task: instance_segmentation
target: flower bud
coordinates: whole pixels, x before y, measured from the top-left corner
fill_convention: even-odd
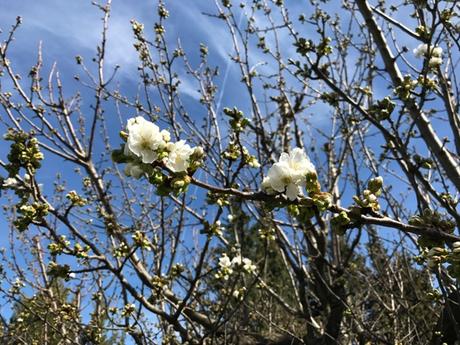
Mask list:
[[[195,147],[193,152],[192,154],[192,158],[195,159],[200,159],[204,157],[204,151],[202,147],[200,146],[196,146],[198,147]]]
[[[149,182],[155,185],[159,185],[159,184],[163,183],[164,179],[165,176],[159,171],[157,170],[155,170],[151,176],[149,178]]]
[[[422,218],[418,216],[413,216],[408,220],[409,225],[416,226],[422,226],[424,223]]]
[[[182,189],[188,185],[191,181],[191,179],[190,177],[186,175],[186,176],[175,178],[171,181],[171,187],[175,189]]]
[[[122,140],[126,142],[128,139],[128,133],[124,131],[120,131],[119,133],[119,137],[120,136]]]
[[[437,247],[432,247],[428,253],[428,256],[444,255],[446,254],[446,250],[445,248]]]
[[[380,176],[370,180],[368,183],[368,187],[370,191],[374,194],[379,192],[382,189],[383,185],[383,178]]]

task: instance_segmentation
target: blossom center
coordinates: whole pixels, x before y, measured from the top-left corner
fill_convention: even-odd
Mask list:
[[[291,182],[291,178],[290,176],[286,176],[282,178],[282,182],[287,185],[288,183],[289,185],[292,181]]]

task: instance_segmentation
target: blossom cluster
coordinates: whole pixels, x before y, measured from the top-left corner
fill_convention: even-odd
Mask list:
[[[453,242],[451,248],[449,249],[442,247],[433,247],[426,253],[427,263],[428,268],[435,271],[438,270],[439,266],[445,263],[449,263],[447,270],[449,274],[458,279],[460,278],[460,242]]]
[[[289,200],[295,200],[299,195],[303,195],[303,188],[306,187],[308,174],[316,176],[316,171],[314,166],[302,148],[295,148],[289,153],[282,153],[278,162],[274,164],[269,170],[267,175],[262,182],[262,187],[265,192],[269,194],[275,194],[276,192],[285,193]]]
[[[439,265],[446,261],[448,256],[448,252],[447,249],[439,247],[434,247],[430,249],[426,255],[427,257],[427,266],[431,269],[435,270]]]
[[[9,178],[4,179],[2,183],[2,188],[14,188],[18,186],[19,185],[19,181],[15,178],[13,178],[9,177]]]
[[[376,212],[380,210],[380,206],[378,201],[378,197],[380,196],[382,192],[383,182],[383,178],[380,176],[369,180],[368,185],[368,189],[363,190],[362,196],[353,196],[353,200],[355,201],[358,206],[365,208],[369,208]],[[344,221],[347,219],[343,218],[342,220]]]
[[[9,174],[9,177],[13,177],[18,174],[21,168],[27,169],[28,173],[35,174],[35,171],[41,167],[41,162],[44,158],[44,156],[40,149],[39,143],[33,132],[27,133],[23,131],[19,131],[14,129],[9,129],[7,133],[4,135],[4,139],[12,142],[9,153],[7,157],[9,162],[5,167]]]
[[[194,158],[201,158],[204,153],[201,147],[192,148],[183,140],[172,143],[170,133],[166,130],[162,130],[155,124],[139,116],[134,118],[130,118],[127,123],[127,140],[124,149],[124,155],[135,159],[127,162],[125,169],[125,175],[139,178],[145,173],[141,163],[146,164],[151,164],[155,162],[159,162],[163,163],[165,167],[174,173],[186,172],[189,168]]]
[[[429,46],[426,44],[420,44],[418,47],[413,50],[414,55],[419,58],[423,58],[425,57],[429,58],[428,63],[429,67],[436,67],[442,64],[442,54],[443,50],[441,47],[437,46]]]
[[[44,219],[48,214],[49,207],[48,204],[43,203],[39,202],[34,202],[30,204],[25,202],[18,204],[18,212],[19,216],[17,218],[13,223],[17,230],[21,232],[26,230],[30,224],[38,224],[42,223]]]
[[[249,258],[245,258],[240,255],[238,255],[231,259],[225,254],[219,258],[219,264],[218,262],[219,269],[218,273],[214,276],[218,279],[222,279],[227,280],[234,271],[236,269],[240,269],[247,273],[254,273],[257,269],[256,265],[252,263],[252,262]]]

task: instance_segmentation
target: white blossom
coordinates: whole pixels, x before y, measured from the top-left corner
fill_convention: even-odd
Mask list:
[[[161,134],[164,141],[164,142],[168,142],[172,139],[171,138],[169,131],[165,130],[163,130],[159,133]]]
[[[175,143],[168,143],[167,147],[167,151],[169,151],[168,156],[163,159],[164,165],[174,172],[181,172],[186,171],[189,166],[190,162],[190,156],[194,153],[194,149],[192,149],[189,145],[185,143],[185,140],[181,140]]]
[[[248,165],[253,168],[260,168],[260,166],[261,166],[256,157],[252,156],[251,156],[248,162]]]
[[[234,266],[240,266],[242,263],[242,257],[239,255],[235,256],[231,261],[231,264]]]
[[[166,146],[165,139],[169,139],[169,133],[166,131],[160,131],[159,127],[153,123],[144,119],[141,117],[136,117],[136,118],[128,120],[127,128],[128,134],[127,146],[131,153],[141,158],[142,162],[148,164],[154,162],[158,156],[157,151]],[[125,151],[126,153],[126,146]]]
[[[440,47],[437,46],[432,48],[431,55],[435,57],[439,57],[439,59],[442,55],[443,49]]]
[[[142,176],[144,172],[142,168],[138,165],[134,163],[130,162],[128,162],[125,167],[124,172],[126,176],[131,176],[137,179],[138,179]]]
[[[221,279],[228,280],[230,275],[233,273],[232,264],[232,262],[229,257],[225,254],[220,258],[219,259],[219,264],[218,262],[219,268],[219,272],[214,276],[218,279]]]
[[[427,44],[420,44],[418,47],[413,50],[414,55],[419,58],[424,57],[426,55],[428,48]]]
[[[273,165],[269,170],[267,176],[262,183],[262,187],[268,194],[272,193],[272,190],[278,192],[286,192],[287,197],[291,200],[295,200],[299,194],[302,195],[302,189],[305,185],[306,179],[306,175],[310,173],[315,173],[315,168],[307,156],[304,150],[300,148],[294,148],[290,154],[286,153],[282,153],[278,162]]]
[[[237,299],[242,300],[244,296],[245,291],[246,293],[246,289],[247,288],[243,287],[239,289],[235,289],[232,293],[232,296]]]
[[[15,178],[8,178],[4,180],[2,186],[3,188],[7,188],[16,187],[18,184],[18,180]]]
[[[230,269],[232,266],[232,262],[228,256],[226,255],[225,255],[220,258],[219,259],[219,264],[220,268],[225,268]]]
[[[442,58],[438,57],[431,57],[428,63],[430,67],[436,67],[441,65],[442,63]]]
[[[133,127],[138,125],[142,125],[148,122],[147,120],[140,116],[137,117],[128,119],[127,121],[127,125],[126,127],[129,135],[129,133]]]
[[[261,187],[267,194],[271,195],[276,193],[274,189],[271,186],[271,182],[269,177],[267,176],[263,179]]]
[[[174,173],[186,172],[192,163],[194,167],[199,165],[199,161],[204,155],[204,151],[202,147],[191,147],[183,140],[176,142],[171,142],[171,136],[168,130],[162,130],[155,124],[147,120],[142,117],[138,116],[127,121],[127,141],[124,147],[124,155],[133,159],[139,158],[143,163],[148,164],[161,160],[165,166]],[[143,174],[142,170],[138,163],[127,164],[125,171],[126,175],[138,178]]]
[[[221,226],[221,221],[219,220],[217,220],[211,228],[213,234],[218,236],[222,236],[223,230],[225,230],[225,228]]]
[[[127,157],[135,157],[137,156],[133,154],[129,148],[128,144],[127,142],[124,146],[124,150],[123,154]]]
[[[193,155],[200,158],[204,156],[204,149],[200,146],[198,146],[194,148],[194,150]]]
[[[16,278],[13,284],[16,286],[21,287],[25,287],[26,285],[20,278]]]
[[[255,272],[257,267],[252,262],[249,258],[242,257],[241,255],[236,255],[231,261],[231,266],[241,268],[248,273],[253,273]]]
[[[255,266],[257,265],[253,264],[251,260],[247,258],[243,258],[243,270],[244,270],[248,273],[253,273],[255,272],[257,267]]]
[[[443,50],[441,47],[437,46],[430,46],[430,52],[428,52],[428,45],[426,44],[420,44],[417,48],[413,50],[415,56],[419,58],[427,57],[429,58],[428,65],[431,67],[436,67],[442,64],[442,54]]]
[[[232,296],[235,298],[239,298],[241,294],[241,293],[240,291],[236,289],[236,291],[235,289],[232,293]]]

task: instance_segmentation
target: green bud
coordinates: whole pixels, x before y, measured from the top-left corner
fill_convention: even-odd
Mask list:
[[[455,247],[457,248],[453,248],[452,253],[456,254],[456,255],[460,254],[460,247]]]
[[[368,184],[368,189],[374,194],[376,194],[380,192],[383,186],[383,178],[380,176],[370,180]]]
[[[330,193],[324,192],[320,192],[315,194],[312,198],[314,202],[314,203],[321,212],[325,211],[332,203],[332,196]]]
[[[306,188],[309,194],[311,195],[316,193],[320,193],[320,189],[321,187],[319,183],[317,175],[315,172],[312,172],[306,175]]]
[[[124,141],[127,142],[128,138],[128,133],[124,131],[120,131],[119,134],[120,138]]]
[[[424,222],[422,218],[418,216],[412,216],[411,218],[410,216],[408,223],[413,226],[423,226],[424,224]]]
[[[191,156],[191,159],[194,160],[198,160],[203,158],[204,156],[204,151],[202,147],[200,146],[196,146],[198,147],[195,147],[193,152]]]
[[[292,205],[288,205],[287,210],[290,215],[294,217],[298,216],[300,213],[299,207],[296,205],[290,204]]]
[[[432,219],[434,213],[432,213],[434,212],[430,209],[427,208],[423,210],[423,218],[426,220],[431,220],[431,217]]]
[[[58,278],[62,278],[67,279],[69,278],[70,268],[70,266],[66,264],[64,265],[60,265],[55,262],[50,262],[48,266],[48,270],[47,273],[51,276]]]
[[[171,184],[172,188],[177,189],[179,189],[185,186],[185,182],[181,179],[174,179]]]
[[[186,175],[187,176],[178,177],[174,178],[171,182],[171,187],[175,189],[180,189],[186,186],[190,183],[190,177]]]
[[[81,207],[85,205],[86,205],[87,201],[76,193],[76,191],[70,191],[66,196],[67,199],[71,201],[72,205],[78,206]]]
[[[151,184],[158,185],[162,184],[165,181],[166,177],[162,172],[157,169],[155,169],[149,177],[149,181]]]
[[[342,211],[332,219],[332,220],[341,225],[346,225],[350,223],[351,221],[349,217],[348,216],[347,212],[343,211]]]

